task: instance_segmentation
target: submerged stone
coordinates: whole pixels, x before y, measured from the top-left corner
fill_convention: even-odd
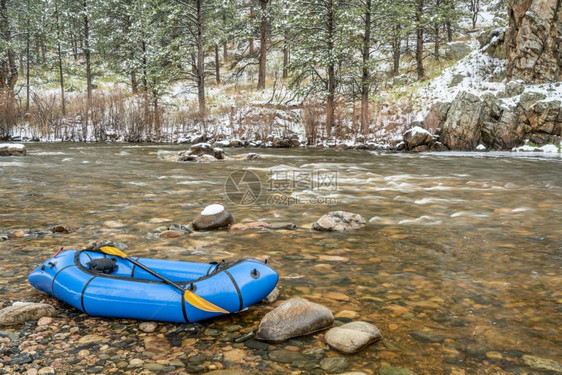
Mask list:
[[[365,219],[359,215],[354,213],[343,211],[333,211],[321,217],[318,221],[314,223],[312,228],[319,231],[342,231],[364,227],[366,223]]]
[[[346,354],[351,354],[359,351],[373,342],[381,340],[382,336],[377,327],[367,322],[358,321],[345,324],[339,327],[332,328],[326,333],[325,338],[326,342],[332,347]]]
[[[408,333],[415,339],[419,341],[435,343],[439,343],[444,341],[444,338],[431,332],[425,331],[413,331]]]

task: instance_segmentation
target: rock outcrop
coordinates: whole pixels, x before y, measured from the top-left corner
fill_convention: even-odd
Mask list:
[[[433,125],[437,122],[440,127],[439,138],[443,144],[452,150],[472,151],[476,149],[478,145],[483,144],[489,149],[502,150],[509,150],[522,144],[526,138],[540,146],[550,143],[560,143],[562,139],[562,113],[561,102],[557,100],[551,100],[545,101],[545,94],[533,92],[520,92],[525,89],[518,84],[506,86],[506,92],[502,93],[501,97],[510,97],[519,94],[519,100],[515,106],[507,106],[502,104],[500,98],[490,94],[486,94],[480,97],[474,94],[466,92],[460,92],[450,105],[450,109],[446,112],[445,119],[441,118],[436,119],[435,113],[440,109],[431,109],[426,118],[426,126]],[[443,106],[439,103],[433,106]]]
[[[562,5],[560,0],[515,0],[508,3],[509,26],[505,35],[508,59],[507,78],[519,78],[529,83],[553,82],[562,80]]]

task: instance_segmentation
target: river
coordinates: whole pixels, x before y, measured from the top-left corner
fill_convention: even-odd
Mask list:
[[[32,235],[0,241],[0,297],[5,307],[13,301],[55,301],[36,291],[25,281],[29,272],[59,247],[74,248],[104,239],[125,243],[130,255],[205,262],[240,257],[267,257],[280,275],[281,300],[300,296],[328,307],[341,321],[364,320],[376,325],[386,339],[348,358],[349,370],[374,374],[378,370],[404,367],[420,374],[529,373],[562,361],[562,158],[498,153],[468,154],[381,154],[366,152],[319,150],[250,150],[267,156],[262,160],[203,163],[178,163],[165,160],[165,156],[186,147],[171,145],[98,144],[27,144],[28,157],[0,159],[0,235],[19,229]],[[288,222],[296,224],[297,230],[228,232],[198,232],[172,239],[162,239],[152,233],[156,228],[173,223],[188,224],[208,203],[224,203],[237,223],[261,220],[273,223]],[[230,202],[225,192],[225,181],[232,172],[245,169],[254,172],[262,181],[260,198],[252,204],[240,205]],[[314,232],[310,226],[322,215],[335,209],[360,213],[369,223],[364,229],[340,233]],[[235,317],[202,322],[204,329],[220,329],[227,323],[252,329],[271,307],[261,304]],[[300,369],[297,364],[272,363],[266,351],[244,347],[249,356],[257,356],[264,373],[289,373]],[[269,347],[304,351],[322,345],[322,333]],[[37,232],[61,223],[77,229],[72,234],[42,234]],[[218,354],[233,342],[218,340],[205,344]],[[226,149],[228,155],[249,152],[241,149]],[[324,356],[343,356],[332,350],[326,350]],[[55,358],[56,353],[46,352],[43,358]],[[107,359],[104,370],[116,366]],[[246,368],[243,362],[232,367]]]

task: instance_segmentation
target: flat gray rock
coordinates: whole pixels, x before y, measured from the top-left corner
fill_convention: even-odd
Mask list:
[[[318,221],[314,223],[312,228],[319,231],[342,231],[360,228],[365,226],[366,222],[364,218],[357,214],[349,212],[343,211],[333,211],[328,213],[321,217]]]
[[[0,325],[8,326],[21,324],[31,320],[36,320],[46,316],[52,317],[56,315],[56,311],[54,307],[50,305],[41,303],[19,303],[19,304],[5,308],[0,311]]]
[[[305,335],[330,327],[334,320],[334,316],[328,309],[321,305],[306,300],[301,298],[293,298],[284,302],[275,309],[267,314],[260,323],[256,335],[257,339],[275,342],[280,342],[295,337]]]
[[[355,353],[372,343],[381,340],[382,336],[377,327],[367,322],[358,321],[348,323],[341,326],[330,329],[325,335],[325,339],[328,344],[335,349],[347,354]]]

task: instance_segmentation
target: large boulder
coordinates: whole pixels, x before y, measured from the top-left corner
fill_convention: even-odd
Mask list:
[[[371,343],[381,340],[382,336],[377,327],[369,323],[360,321],[345,324],[339,327],[332,328],[326,333],[325,338],[326,342],[332,347],[344,353],[349,354],[356,353]]]
[[[295,337],[310,334],[328,328],[333,324],[334,316],[328,309],[323,306],[301,298],[292,298],[280,304],[277,308],[265,315],[259,325],[256,335],[257,339],[275,342],[280,342]]]
[[[365,226],[366,222],[364,218],[357,214],[352,213],[344,211],[332,211],[322,216],[318,221],[314,223],[312,228],[319,231],[342,231],[360,228]]]
[[[24,144],[6,143],[8,144],[0,144],[0,156],[25,156],[27,152],[26,153],[26,148]]]
[[[435,138],[430,132],[424,129],[419,126],[416,126],[407,130],[403,135],[403,139],[405,143],[408,150],[413,150],[420,146],[428,146],[432,144]]]
[[[505,35],[508,59],[507,72],[507,78],[520,78],[530,83],[552,82],[562,80],[562,7],[559,0],[513,0],[508,3],[509,25]]]
[[[56,315],[56,311],[54,307],[50,305],[42,303],[19,303],[0,310],[0,325],[8,326],[21,324],[31,320],[38,320],[43,317],[52,317]]]
[[[193,221],[192,225],[195,230],[208,230],[222,228],[227,227],[233,223],[233,217],[225,208],[225,207],[219,204],[214,204],[206,207]]]

